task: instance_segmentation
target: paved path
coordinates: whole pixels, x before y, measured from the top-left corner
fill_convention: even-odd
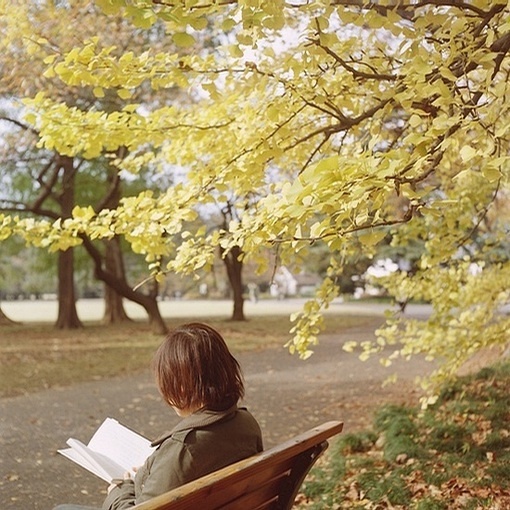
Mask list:
[[[0,400],[0,509],[5,510],[49,510],[59,502],[71,502],[99,506],[104,496],[104,483],[56,453],[57,448],[64,447],[66,439],[71,435],[87,442],[93,432],[106,416],[117,418],[149,437],[155,437],[175,424],[178,419],[161,401],[148,373],[138,375],[78,384],[67,388],[53,389],[26,396]],[[354,431],[369,423],[372,409],[385,402],[401,403],[418,399],[413,383],[415,376],[429,373],[431,366],[420,359],[398,363],[394,368],[400,377],[400,384],[382,388],[380,383],[390,374],[375,359],[362,363],[354,356],[341,351],[341,341],[370,338],[373,332],[354,327],[341,339],[335,336],[325,336],[313,356],[304,363],[281,348],[241,354],[237,356],[245,372],[247,391],[245,403],[261,423],[266,446],[271,446],[318,423],[332,418],[345,421],[345,432]]]

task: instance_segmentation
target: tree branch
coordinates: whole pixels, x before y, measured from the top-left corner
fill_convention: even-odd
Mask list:
[[[336,124],[327,125],[317,129],[295,141],[295,142],[284,149],[287,150],[292,148],[320,134],[324,134],[328,136],[348,129],[359,124],[365,120],[371,117],[380,110],[384,108],[388,104],[394,100],[392,98],[388,98],[356,117],[350,118],[345,117],[344,121]]]
[[[345,236],[369,229],[382,228],[407,223],[413,218],[419,207],[419,204],[412,204],[402,218],[386,220],[374,223],[366,223],[362,225],[357,225],[347,229],[340,231],[333,230],[316,237],[309,237],[293,236],[287,239],[278,238],[271,241],[272,244],[282,244],[286,242],[298,241],[311,243],[333,237],[340,237]]]
[[[53,220],[56,220],[60,218],[59,214],[53,211],[48,209],[38,208],[37,210],[23,202],[16,201],[5,199],[0,201],[1,205],[0,206],[0,211],[7,212],[26,213],[30,213],[35,214],[46,217]]]
[[[412,15],[416,9],[429,5],[455,7],[459,9],[472,11],[480,16],[484,15],[485,11],[470,4],[459,0],[429,0],[416,3],[406,3],[402,1],[394,5],[384,6],[375,1],[357,0],[332,0],[331,5],[336,6],[353,7],[357,7],[363,10],[373,10],[383,15],[387,14],[388,11],[395,11],[402,17],[406,19],[412,19]],[[187,7],[191,11],[201,9],[207,9],[213,7],[233,5],[238,3],[237,0],[218,0]],[[182,7],[182,3],[168,0],[152,0],[152,3],[159,6],[173,8],[178,7]],[[287,1],[286,6],[292,8],[301,8],[312,2],[303,5],[302,3],[296,4]]]
[[[329,55],[337,62],[346,70],[352,74],[355,78],[362,79],[386,81],[395,81],[398,77],[390,74],[370,73],[358,70],[353,67],[332,50],[328,47],[321,44],[319,38],[311,41],[319,47]]]
[[[39,173],[36,179],[41,186],[41,190],[38,196],[35,200],[31,207],[32,211],[34,212],[38,211],[44,202],[52,193],[55,185],[57,181],[60,168],[56,164],[55,155],[46,166]],[[53,165],[55,165],[53,169],[52,175],[50,177],[49,182],[46,182],[44,178],[46,174]]]
[[[0,116],[0,119],[13,124],[17,126],[26,131],[28,131],[37,136],[39,136],[39,132],[27,124],[25,124],[22,122],[12,118],[5,116]]]

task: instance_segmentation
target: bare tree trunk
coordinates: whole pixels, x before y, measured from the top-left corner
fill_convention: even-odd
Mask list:
[[[123,297],[110,286],[105,283],[104,292],[105,310],[103,320],[103,324],[112,324],[126,322],[131,320],[126,313],[123,302]],[[125,268],[120,246],[120,242],[118,238],[104,241],[105,247],[105,265],[106,271],[112,273],[118,278],[124,280],[125,278]]]
[[[245,321],[244,308],[243,283],[242,278],[243,262],[239,258],[242,253],[240,247],[234,246],[226,255],[222,250],[221,253],[222,259],[225,265],[229,281],[233,294],[233,311],[231,319],[235,321]]]
[[[108,285],[117,293],[143,307],[147,313],[152,330],[158,334],[164,334],[168,332],[168,328],[161,315],[158,304],[157,297],[154,293],[147,295],[137,290],[133,290],[126,280],[124,274],[120,277],[108,271],[104,267],[104,259],[100,251],[94,245],[90,239],[82,235],[83,245],[93,260],[94,264],[96,278]]]
[[[59,329],[75,329],[83,327],[77,315],[74,279],[74,253],[72,247],[67,250],[59,252],[58,263],[58,315],[56,326]],[[75,170],[72,158],[65,156],[58,156],[58,167],[63,171],[62,180],[62,190],[58,197],[58,201],[61,208],[61,216],[63,219],[71,217],[74,203]]]
[[[58,316],[55,326],[59,329],[78,329],[82,327],[82,323],[79,319],[76,308],[76,302],[74,282],[74,253],[72,249],[58,252]]]
[[[105,314],[104,312],[103,323],[110,324],[126,322],[131,320],[128,316],[125,310],[122,295],[117,292],[114,288],[105,283],[104,288]],[[104,241],[105,251],[104,262],[105,270],[113,275],[121,281],[126,281],[124,260],[118,236],[112,239]],[[101,210],[105,208],[114,209],[119,205],[121,196],[121,181],[119,177],[118,168],[109,164],[108,169],[107,179],[109,186],[109,190],[97,209]],[[118,156],[123,157],[125,151],[123,148],[119,150]]]

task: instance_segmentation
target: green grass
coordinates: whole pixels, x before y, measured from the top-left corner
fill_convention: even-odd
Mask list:
[[[38,391],[42,389],[147,370],[153,353],[164,337],[152,333],[146,322],[130,322],[122,325],[108,326],[97,323],[87,323],[82,330],[59,330],[48,324],[1,325],[0,330],[0,397],[13,396]],[[281,347],[290,339],[289,330],[291,325],[287,317],[280,315],[255,317],[245,322],[235,322],[214,317],[199,319],[214,326],[222,333],[233,352],[250,351],[272,347]],[[356,325],[369,325],[375,329],[381,324],[382,318],[370,316],[357,316],[325,315],[326,333],[342,332]],[[169,327],[193,320],[187,316],[169,321]]]
[[[510,391],[510,361],[503,361],[472,376],[462,378],[443,387],[436,405],[423,409],[391,405],[382,407],[375,416],[372,429],[358,434],[346,434],[335,443],[324,458],[311,472],[303,487],[299,508],[313,510],[328,508],[344,509],[348,508],[426,510],[474,509],[501,510],[510,507]]]

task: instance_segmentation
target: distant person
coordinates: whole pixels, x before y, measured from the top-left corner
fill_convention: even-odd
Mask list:
[[[153,365],[157,384],[162,397],[183,419],[174,429],[153,443],[157,448],[137,471],[133,480],[127,472],[123,480],[116,480],[110,485],[102,509],[119,510],[131,507],[181,485],[262,451],[262,439],[260,427],[254,417],[244,408],[237,407],[244,394],[244,385],[241,370],[237,360],[233,357],[220,333],[208,325],[200,323],[185,324],[170,332],[155,354]],[[66,504],[57,506],[54,510],[85,510],[93,507]]]
[[[255,283],[249,283],[248,286],[249,294],[249,298],[251,302],[256,303],[258,302],[259,296],[259,286]]]
[[[207,283],[203,282],[205,283],[201,283],[199,287],[199,293],[202,298],[206,298],[208,295],[208,287]]]

